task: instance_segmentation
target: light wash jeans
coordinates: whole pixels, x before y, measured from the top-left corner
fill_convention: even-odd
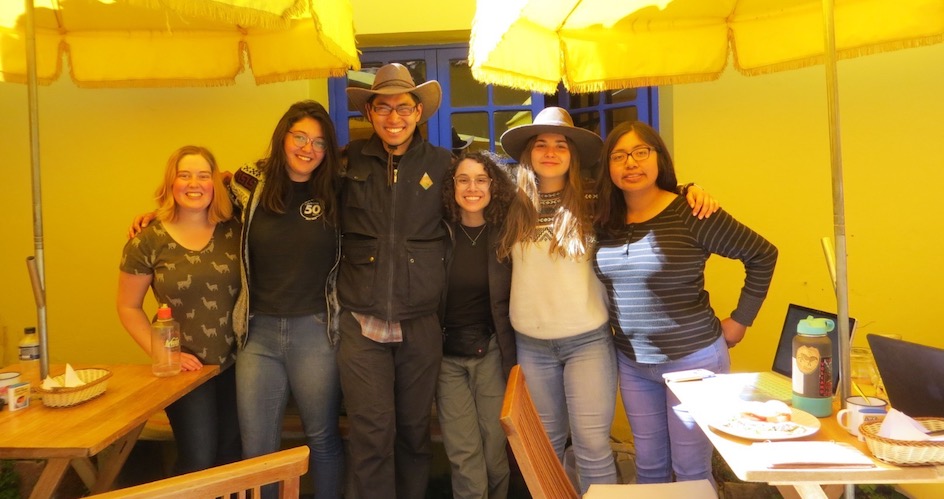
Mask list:
[[[437,398],[438,416],[441,427],[444,447],[451,464],[451,480],[454,499],[505,499],[508,495],[510,473],[506,450],[507,439],[499,421],[506,384],[502,370],[501,355],[495,334],[490,340],[487,354],[481,358],[472,357],[444,356],[438,377]]]
[[[610,440],[610,435],[615,409],[617,382],[616,360],[612,332],[607,323],[594,330],[567,338],[552,340],[536,339],[516,332],[517,359],[538,412],[555,451],[562,463],[568,434],[572,435],[573,447],[580,481],[578,489],[583,495],[592,483],[611,484],[618,482]]]
[[[340,498],[342,489],[344,455],[338,425],[340,398],[340,388],[335,349],[328,339],[324,314],[295,317],[277,317],[256,314],[250,317],[248,342],[237,358],[237,399],[244,457],[249,458],[280,450],[282,422],[290,391],[298,407],[310,450],[309,471],[313,479],[316,498]],[[264,497],[276,491],[266,486]]]
[[[673,481],[673,471],[677,481],[707,479],[714,483],[711,471],[712,445],[686,409],[668,388],[662,377],[663,373],[700,368],[708,369],[716,373],[726,373],[730,371],[730,358],[723,336],[711,345],[683,358],[660,364],[643,364],[633,361],[620,351],[617,355],[622,399],[632,431],[636,453],[637,483],[664,483]]]

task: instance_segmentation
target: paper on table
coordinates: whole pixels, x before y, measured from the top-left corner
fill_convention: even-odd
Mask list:
[[[762,452],[758,452],[766,462],[768,468],[775,469],[832,468],[872,468],[876,466],[871,459],[854,447],[848,444],[834,442],[812,441],[795,441],[791,442],[760,442],[752,444],[752,448],[757,448]]]
[[[919,422],[892,407],[886,416],[878,432],[878,436],[889,439],[905,441],[914,441],[943,440],[944,436],[932,437],[927,435],[928,429]]]

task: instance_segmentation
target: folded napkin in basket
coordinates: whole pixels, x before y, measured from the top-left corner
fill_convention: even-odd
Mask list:
[[[877,434],[881,437],[893,440],[908,441],[944,441],[944,435],[932,436],[928,435],[929,430],[922,424],[898,410],[892,408],[886,416]]]
[[[50,376],[47,375],[46,379],[42,382],[42,388],[45,390],[52,390],[56,388],[70,388],[85,385],[86,383],[80,379],[71,365],[67,363],[66,365],[63,383],[62,385],[56,380]]]

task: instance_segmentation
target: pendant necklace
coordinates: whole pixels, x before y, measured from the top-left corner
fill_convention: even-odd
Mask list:
[[[463,225],[460,222],[459,226],[462,231],[471,242],[471,246],[475,246],[477,241],[484,232],[486,225],[484,224],[477,235],[473,239],[465,229]]]

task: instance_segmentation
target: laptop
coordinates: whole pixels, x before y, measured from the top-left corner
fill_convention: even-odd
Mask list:
[[[937,348],[873,334],[868,334],[867,338],[887,395],[891,406],[911,417],[944,417],[944,350]]]
[[[797,331],[798,322],[811,316],[818,318],[826,318],[838,323],[837,314],[811,308],[795,304],[789,304],[770,372],[760,372],[753,384],[745,387],[741,394],[741,399],[763,401],[775,399],[788,403],[792,403],[792,343]],[[832,376],[833,392],[838,391],[840,371],[839,363],[834,360],[839,358],[838,326],[827,333],[832,343],[832,353],[834,361]],[[850,316],[849,321],[850,337],[855,330],[856,320]]]

